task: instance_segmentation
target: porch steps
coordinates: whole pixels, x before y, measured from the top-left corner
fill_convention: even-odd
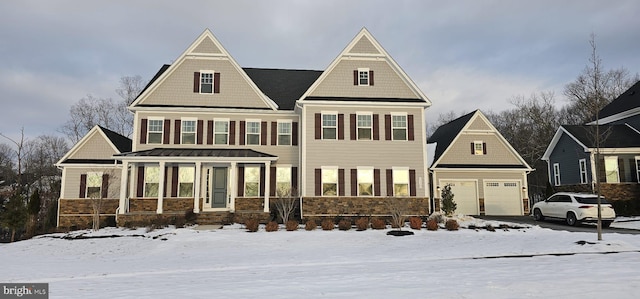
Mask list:
[[[227,212],[201,212],[197,214],[196,223],[200,225],[220,225],[229,224],[233,223],[233,217],[231,213]]]

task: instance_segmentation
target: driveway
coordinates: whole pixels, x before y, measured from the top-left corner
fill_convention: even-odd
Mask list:
[[[537,225],[541,227],[556,230],[561,230],[573,232],[591,232],[596,233],[596,224],[580,224],[573,227],[565,224],[564,221],[556,220],[535,221],[532,216],[473,216],[486,220],[510,222],[531,225]],[[603,228],[603,233],[610,233],[633,234],[640,234],[640,230],[636,230],[616,228]]]

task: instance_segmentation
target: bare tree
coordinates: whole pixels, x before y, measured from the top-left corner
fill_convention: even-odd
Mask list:
[[[119,86],[116,90],[116,92],[125,102],[127,106],[131,104],[137,97],[141,92],[147,83],[142,78],[139,74],[134,76],[124,76],[120,78],[120,82]]]
[[[276,190],[277,199],[275,200],[275,204],[278,215],[280,219],[282,219],[283,224],[287,223],[298,205],[298,198],[296,189],[287,188],[285,189],[280,189]]]
[[[430,137],[436,130],[436,129],[442,125],[446,124],[467,113],[464,111],[458,113],[452,110],[448,111],[449,112],[439,114],[439,115],[436,121],[430,122],[428,123],[427,130],[427,137]]]
[[[15,144],[15,149],[14,151],[17,162],[17,174],[16,181],[18,188],[18,192],[21,193],[22,191],[22,183],[23,165],[25,144],[26,142],[24,134],[24,127],[22,127],[20,131],[21,132],[20,139],[18,140],[9,137],[1,133],[0,135],[14,144]]]
[[[387,204],[387,208],[388,208],[392,218],[392,226],[398,228],[398,230],[401,230],[406,220],[409,209],[408,199],[404,198],[390,198]]]
[[[105,199],[112,198],[116,197],[116,192],[115,188],[111,188],[115,185],[116,181],[114,178],[115,170],[112,169],[108,170],[100,169],[93,172],[101,174],[99,182],[100,187],[98,192],[88,192],[86,197],[89,197],[91,201],[92,211],[92,228],[95,232],[100,229],[100,215],[103,210],[103,206]],[[88,181],[91,178],[87,177]]]

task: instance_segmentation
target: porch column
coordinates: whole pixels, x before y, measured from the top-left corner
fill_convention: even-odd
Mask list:
[[[162,214],[163,212],[163,201],[164,193],[165,185],[164,187],[165,167],[165,163],[166,162],[163,161],[159,162],[159,184],[158,191],[157,210],[157,214]]]
[[[199,213],[200,210],[199,207],[200,194],[202,182],[201,181],[202,163],[198,161],[198,162],[195,163],[195,184],[194,189],[195,187],[194,194],[194,213]]]
[[[118,213],[120,214],[124,214],[129,211],[128,210],[128,206],[126,204],[126,200],[128,196],[127,192],[128,180],[128,169],[129,165],[128,161],[123,161],[122,165],[121,178],[120,186],[119,205]]]
[[[266,161],[268,162],[265,162],[265,173],[264,200],[264,212],[267,213],[270,211],[269,206],[270,183],[270,161]]]
[[[237,185],[238,180],[237,175],[237,163],[235,162],[231,162],[229,177],[228,184],[230,187],[230,191],[228,195],[230,197],[228,208],[229,208],[231,212],[235,212],[235,199],[237,196]]]

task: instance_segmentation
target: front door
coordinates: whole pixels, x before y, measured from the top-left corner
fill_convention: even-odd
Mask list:
[[[212,194],[212,208],[227,208],[227,181],[228,167],[213,167],[211,184]]]

